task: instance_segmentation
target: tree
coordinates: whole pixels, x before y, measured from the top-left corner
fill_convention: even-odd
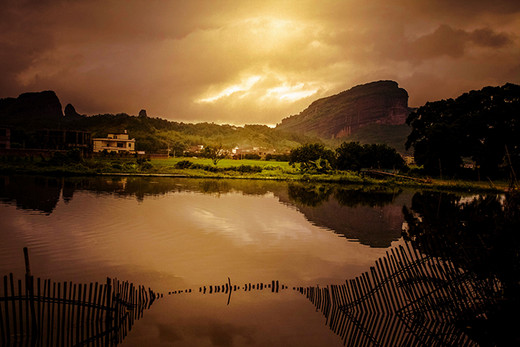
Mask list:
[[[364,165],[363,161],[364,151],[363,146],[358,143],[360,142],[343,142],[336,150],[336,167],[340,170],[349,170],[358,171],[362,169]]]
[[[314,143],[312,144],[307,144],[291,150],[289,157],[289,164],[300,163],[300,171],[317,171],[323,173],[331,169],[335,161],[335,156],[334,152],[325,148],[323,144]]]
[[[174,141],[169,143],[169,149],[173,157],[180,156],[182,156],[187,147],[186,143],[178,141]]]
[[[427,103],[416,111],[411,113],[407,119],[407,123],[412,127],[412,131],[408,137],[405,148],[413,147],[415,160],[419,165],[423,165],[426,172],[432,174],[447,174],[452,175],[461,171],[464,156],[470,158],[475,162],[475,167],[481,174],[492,177],[505,173],[505,169],[518,171],[520,160],[520,86],[512,84],[506,84],[501,87],[486,87],[478,91],[472,91],[459,96],[456,100],[450,99]],[[510,161],[506,157],[506,148],[510,155],[512,167],[505,165]]]
[[[225,157],[224,152],[221,145],[218,146],[208,146],[204,147],[202,154],[202,156],[208,158],[212,159],[214,165],[216,166],[220,160],[224,158]]]
[[[390,169],[399,170],[405,167],[405,162],[401,155],[393,148],[385,144],[368,144],[363,146],[365,151],[364,156],[364,162],[366,167],[381,169]]]
[[[358,171],[364,168],[391,169],[402,169],[405,165],[404,161],[399,153],[395,149],[383,144],[370,144],[360,145],[359,142],[344,142],[336,150],[336,168],[342,170],[349,170]]]

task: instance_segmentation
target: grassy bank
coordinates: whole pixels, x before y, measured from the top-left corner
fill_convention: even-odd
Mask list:
[[[226,159],[220,160],[215,166],[210,159],[200,158],[178,158],[145,160],[132,158],[94,158],[82,160],[74,160],[65,157],[59,158],[45,159],[41,158],[0,160],[0,173],[5,174],[79,175],[122,175],[163,176],[201,178],[228,178],[320,182],[359,184],[389,186],[411,187],[455,191],[477,192],[479,191],[498,192],[507,190],[508,186],[506,182],[447,180],[432,179],[427,182],[404,177],[375,178],[348,171],[334,171],[326,174],[308,173],[303,173],[296,167],[291,166],[288,162],[267,161],[259,160],[238,160]]]

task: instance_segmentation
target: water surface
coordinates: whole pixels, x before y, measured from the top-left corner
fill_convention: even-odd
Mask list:
[[[278,345],[323,346],[343,345],[343,341],[326,325],[324,316],[293,288],[342,284],[368,270],[392,248],[402,244],[403,206],[411,206],[415,192],[398,189],[371,189],[364,187],[260,181],[176,179],[170,178],[65,178],[22,176],[0,178],[0,274],[14,273],[20,277],[24,274],[23,247],[29,247],[32,271],[35,276],[61,281],[94,282],[114,277],[150,287],[165,295],[147,311],[124,340],[123,345],[205,346]],[[236,290],[230,295],[202,293],[201,288],[229,283],[240,288],[249,284],[257,285],[254,290]],[[263,286],[279,280],[280,288],[277,292]]]

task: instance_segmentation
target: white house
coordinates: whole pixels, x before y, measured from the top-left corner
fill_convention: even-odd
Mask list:
[[[109,152],[113,152],[120,153],[124,152],[129,153],[135,153],[135,139],[129,139],[126,129],[123,133],[109,133],[107,138],[93,138],[93,152],[101,152],[105,150]]]

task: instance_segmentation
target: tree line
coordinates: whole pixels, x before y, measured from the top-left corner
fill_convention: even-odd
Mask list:
[[[516,179],[516,173],[520,168],[520,86],[508,83],[500,87],[486,87],[480,90],[466,93],[456,98],[427,103],[410,114],[406,122],[413,129],[407,139],[406,149],[413,147],[415,163],[424,167],[424,174],[454,177],[469,174],[476,175],[480,178],[493,178],[511,175]]]
[[[401,170],[406,167],[405,161],[402,157],[395,149],[383,144],[366,144],[362,145],[358,142],[343,142],[339,147],[334,150],[328,149],[324,145],[316,143],[303,145],[290,151],[289,163],[294,165],[298,164],[301,171],[306,172],[312,172],[325,173],[331,170],[342,170],[359,171],[363,169],[384,169]]]

